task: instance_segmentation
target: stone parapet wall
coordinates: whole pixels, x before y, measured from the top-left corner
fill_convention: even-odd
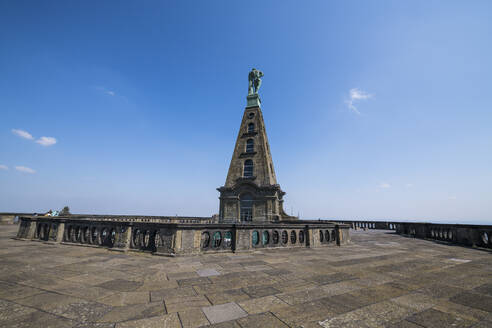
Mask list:
[[[349,225],[353,229],[371,229],[392,230],[399,234],[410,236],[417,238],[428,239],[469,246],[492,248],[492,225],[475,225],[453,224],[426,223],[412,222],[399,222],[389,221],[385,222],[379,221],[335,221]]]
[[[106,247],[113,250],[150,252],[159,255],[181,255],[211,253],[252,251],[258,249],[305,247],[317,248],[345,244],[349,242],[349,226],[330,222],[305,223],[301,221],[286,223],[239,224],[199,223],[185,223],[167,222],[160,220],[137,219],[92,217],[46,217],[32,216],[30,217],[21,217],[17,238],[57,243],[70,244],[92,247]]]

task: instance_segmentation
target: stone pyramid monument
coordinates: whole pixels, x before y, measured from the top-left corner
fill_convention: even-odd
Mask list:
[[[249,75],[249,89],[247,101],[227,176],[225,185],[217,189],[220,193],[219,222],[255,222],[276,221],[297,219],[286,214],[283,209],[283,197],[285,193],[281,189],[276,179],[273,163],[261,109],[261,102],[258,92],[261,82],[262,72],[253,68]]]

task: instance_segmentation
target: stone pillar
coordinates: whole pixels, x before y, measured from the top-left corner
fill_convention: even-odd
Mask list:
[[[123,251],[125,251],[129,250],[130,246],[131,237],[132,231],[132,227],[130,226],[118,226],[116,227],[115,228],[115,241],[113,246],[112,249]]]
[[[341,230],[339,225],[336,225],[335,227],[336,235],[337,239],[336,242],[338,246],[343,242],[343,237],[342,230]]]
[[[312,229],[306,229],[306,242],[307,240],[306,246],[313,248],[316,247],[316,243],[314,237],[314,230]]]
[[[56,238],[56,243],[61,243],[63,240],[64,235],[65,231],[65,224],[64,222],[60,222],[58,226]]]
[[[37,220],[30,220],[30,223],[26,239],[34,239],[37,226]]]

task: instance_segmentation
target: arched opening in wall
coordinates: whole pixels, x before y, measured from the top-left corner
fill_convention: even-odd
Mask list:
[[[486,245],[488,245],[489,241],[489,237],[487,233],[488,232],[482,232],[481,235],[482,242]]]
[[[248,126],[248,133],[252,133],[255,132],[255,124],[253,123],[249,123]]]
[[[216,231],[213,235],[213,247],[216,248],[220,247],[222,240],[222,236],[220,232],[218,231]]]
[[[331,241],[336,241],[336,234],[335,230],[332,230],[331,233]]]
[[[274,230],[276,231],[273,231],[272,236],[272,240],[274,244],[278,244],[279,240],[279,235],[278,231]]]
[[[91,237],[90,242],[91,244],[95,244],[95,245],[99,244],[98,239],[98,231],[96,227],[93,227],[91,231]]]
[[[320,242],[323,242],[324,241],[324,237],[323,232],[322,230],[319,230],[319,236]]]
[[[253,205],[254,200],[252,195],[248,193],[247,193],[240,196],[240,217],[241,221],[252,221]]]
[[[300,230],[302,231],[299,231],[299,241],[300,243],[304,243],[304,231]]]
[[[254,140],[252,139],[248,139],[246,142],[246,153],[250,153],[254,152]]]
[[[262,232],[262,243],[263,245],[267,245],[269,243],[270,237],[269,232],[265,230],[265,231]]]
[[[258,246],[259,240],[259,235],[258,231],[254,230],[252,233],[252,244],[256,246],[257,244]]]
[[[225,232],[224,237],[224,245],[225,247],[230,248],[232,245],[232,233],[230,231],[226,231],[228,232]]]
[[[150,249],[151,247],[151,232],[147,230],[144,234],[143,237],[143,245],[146,249]]]
[[[132,239],[133,245],[135,248],[139,248],[141,245],[141,231],[138,229],[136,229],[133,234],[133,238]]]
[[[207,231],[203,232],[201,238],[202,248],[208,248],[210,243],[210,236],[209,232],[205,232]]]
[[[287,244],[288,240],[288,235],[287,231],[283,230],[285,231],[282,231],[282,242],[283,244]]]
[[[324,234],[324,238],[326,242],[330,242],[330,235],[328,230],[325,230]]]
[[[253,172],[254,166],[253,161],[250,159],[246,159],[244,163],[243,176],[246,177],[251,177],[253,176]]]
[[[109,234],[108,245],[109,247],[113,247],[116,239],[116,232],[114,228],[112,228]]]
[[[292,230],[294,231],[291,231],[290,240],[291,238],[291,244],[295,244],[297,240],[296,231]]]
[[[80,241],[80,228],[78,225],[75,229],[75,232],[72,240],[73,242],[77,242]]]
[[[160,233],[160,232],[158,229],[156,232],[155,230],[154,238],[154,242],[156,250],[157,250],[158,247],[162,246],[162,239]]]
[[[108,240],[109,235],[108,228],[104,227],[101,232],[100,239],[100,244],[101,246],[106,244]]]
[[[87,244],[90,236],[90,232],[89,227],[86,226],[85,228],[84,226],[81,237],[81,242],[85,244],[86,242]]]

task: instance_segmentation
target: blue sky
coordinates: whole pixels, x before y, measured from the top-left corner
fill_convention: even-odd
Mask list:
[[[475,223],[492,223],[492,1],[282,1],[211,1],[0,1],[0,211],[43,211],[69,205],[75,213],[94,213],[208,216],[218,211],[218,187],[223,185],[246,101],[248,71],[253,67],[263,70],[262,107],[278,180],[286,193],[286,211],[306,218],[389,219]]]

